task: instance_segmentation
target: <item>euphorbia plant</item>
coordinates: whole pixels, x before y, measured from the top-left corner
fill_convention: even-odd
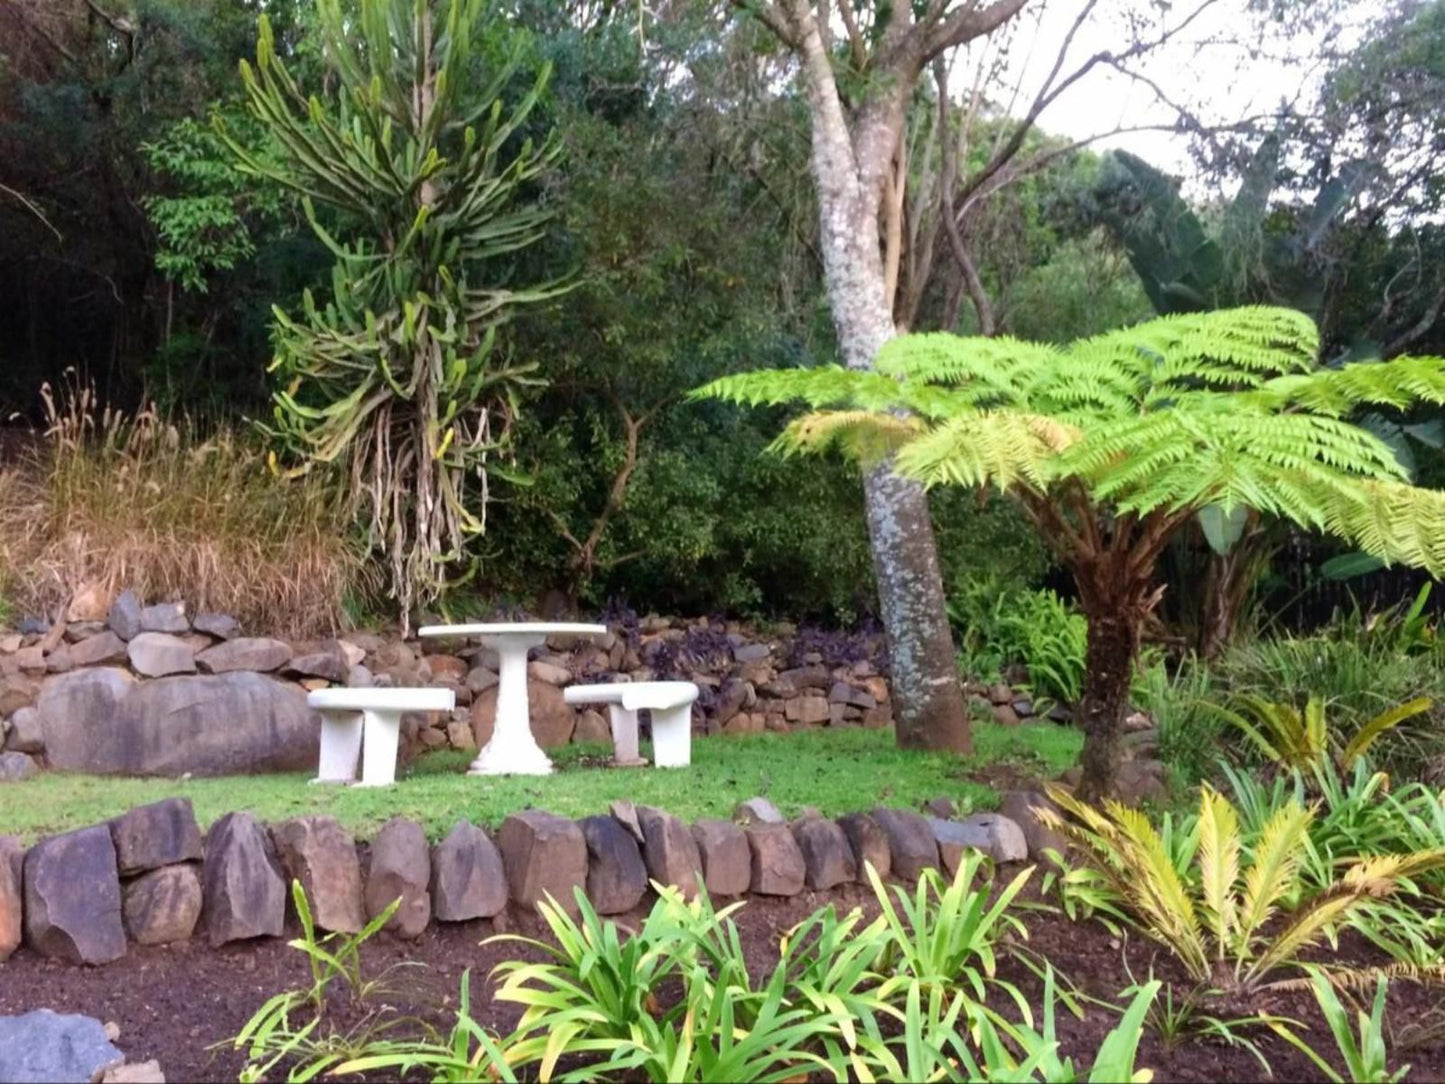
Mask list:
[[[787,453],[839,449],[870,466],[895,452],[895,470],[926,483],[996,488],[1014,498],[1072,575],[1089,625],[1085,680],[1079,711],[1086,734],[1080,795],[1094,799],[1111,791],[1130,682],[1144,622],[1159,599],[1154,567],[1169,538],[1200,513],[1218,518],[1226,534],[1252,511],[1343,537],[1386,561],[1445,569],[1445,494],[1413,487],[1387,443],[1345,419],[1362,403],[1402,409],[1418,401],[1445,402],[1445,359],[1419,357],[1317,370],[1318,332],[1309,317],[1285,308],[1249,307],[1168,317],[1064,345],[938,334],[903,336],[885,345],[875,372],[830,367],[752,372],[717,380],[696,394],[750,404],[804,402],[811,410],[788,424],[774,446]]]

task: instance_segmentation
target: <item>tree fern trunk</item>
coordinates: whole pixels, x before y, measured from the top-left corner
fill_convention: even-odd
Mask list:
[[[1095,802],[1112,794],[1119,757],[1124,718],[1128,710],[1132,671],[1138,654],[1141,622],[1124,608],[1100,600],[1086,612],[1088,627],[1084,688],[1079,707],[1080,721],[1085,733],[1085,742],[1081,758],[1082,774],[1076,794],[1081,800]]]
[[[926,497],[920,485],[895,476],[886,463],[865,475],[866,514],[882,618],[887,632],[897,738],[900,745],[969,752],[971,739],[946,612],[942,580]],[[820,238],[833,321],[844,361],[851,368],[870,369],[880,347],[895,335],[878,242],[879,190],[867,187],[862,177],[881,174],[885,164],[859,161],[822,42],[806,4],[794,6],[802,30],[800,51],[811,119],[813,173],[820,205]],[[857,153],[892,155],[896,132],[892,139],[861,141]]]

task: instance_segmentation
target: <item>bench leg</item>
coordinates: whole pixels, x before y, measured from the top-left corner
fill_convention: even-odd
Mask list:
[[[363,722],[360,713],[322,711],[318,776],[311,782],[345,784],[355,781],[357,763],[362,741]]]
[[[614,761],[617,766],[632,767],[643,765],[647,762],[639,756],[639,727],[636,712],[624,708],[619,704],[609,704],[611,731],[614,748]]]
[[[691,739],[691,708],[690,703],[672,708],[651,710],[652,722],[653,762],[656,767],[682,767],[690,764]]]
[[[401,715],[399,711],[363,711],[365,731],[362,777],[359,784],[364,787],[385,786],[394,784]]]

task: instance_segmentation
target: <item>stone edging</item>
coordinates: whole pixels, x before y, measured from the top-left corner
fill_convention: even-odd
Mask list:
[[[979,849],[1000,862],[1023,861],[1061,843],[1034,819],[1032,811],[1048,801],[1040,794],[1018,791],[1007,794],[1002,811],[955,820],[884,807],[831,820],[809,810],[790,824],[766,798],[741,803],[733,820],[704,819],[691,826],[664,810],[615,801],[609,813],[574,821],[537,809],[511,814],[493,836],[464,820],[433,846],[417,823],[396,817],[381,827],[364,856],[349,833],[330,816],[305,816],[267,827],[244,811],[222,816],[203,838],[189,799],[174,798],[136,808],[111,821],[44,839],[26,851],[14,837],[0,837],[0,962],[22,943],[42,955],[83,964],[106,964],[125,955],[129,944],[166,944],[204,933],[212,945],[283,934],[292,878],[304,885],[319,928],[354,933],[398,898],[402,901],[387,928],[403,938],[419,937],[429,924],[498,917],[509,905],[530,909],[549,895],[568,906],[579,886],[602,915],[626,912],[639,905],[651,881],[678,886],[685,894],[789,896],[862,880],[865,860],[885,875],[912,881],[927,867],[956,870],[965,849]]]

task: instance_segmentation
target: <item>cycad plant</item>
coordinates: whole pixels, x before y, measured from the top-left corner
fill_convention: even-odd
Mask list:
[[[323,303],[307,293],[299,318],[275,308],[275,410],[270,428],[299,459],[298,473],[326,463],[348,468],[348,491],[369,516],[371,541],[388,556],[393,588],[405,622],[414,606],[439,588],[446,565],[484,525],[488,471],[506,440],[526,368],[503,363],[494,347],[495,330],[516,306],[550,297],[558,288],[507,289],[500,259],[539,240],[548,213],[534,204],[515,204],[527,184],[554,160],[559,145],[549,137],[537,145],[519,134],[548,79],[546,68],[515,108],[502,104],[519,57],[485,74],[475,47],[486,8],[484,0],[317,0],[317,20],[333,91],[308,96],[289,72],[265,15],[261,15],[255,68],[241,64],[248,105],[283,153],[259,157],[220,129],[242,169],[300,194],[313,230],[335,257],[330,293]],[[323,223],[318,204],[331,209]]]
[[[1194,981],[1228,992],[1256,990],[1273,971],[1295,962],[1300,952],[1377,900],[1388,896],[1410,878],[1445,865],[1445,848],[1357,858],[1335,882],[1313,890],[1302,883],[1302,862],[1315,812],[1292,799],[1277,808],[1250,847],[1241,831],[1239,814],[1230,801],[1206,785],[1201,790],[1199,810],[1190,841],[1194,861],[1185,869],[1144,814],[1109,800],[1101,811],[1054,786],[1049,794],[1072,820],[1046,809],[1040,817],[1078,843],[1144,933],[1174,953]]]
[[[876,371],[851,371],[837,366],[741,374],[713,382],[696,394],[750,404],[802,402],[811,410],[789,424],[774,445],[785,452],[840,450],[870,466],[894,451],[897,471],[931,485],[992,486],[1014,497],[1074,578],[1089,627],[1084,688],[1079,713],[1087,734],[1080,794],[1094,799],[1111,791],[1132,672],[1145,619],[1159,600],[1153,569],[1170,537],[1206,508],[1231,523],[1250,510],[1342,536],[1384,560],[1445,569],[1445,494],[1411,487],[1389,445],[1344,418],[1361,403],[1403,408],[1418,400],[1445,402],[1445,358],[1414,358],[1316,371],[1318,333],[1310,318],[1286,308],[1247,307],[1210,313],[1171,316],[1061,346],[1000,338],[963,338],[941,333],[899,337],[880,351]]]
[[[1321,770],[1336,756],[1341,770],[1349,771],[1377,740],[1406,720],[1429,711],[1433,704],[1429,697],[1416,698],[1380,713],[1363,723],[1347,738],[1332,733],[1327,721],[1325,700],[1311,695],[1302,712],[1292,704],[1272,702],[1251,693],[1239,693],[1234,697],[1238,712],[1216,705],[1208,705],[1209,709],[1237,728],[1261,754],[1280,768],[1307,772]]]

